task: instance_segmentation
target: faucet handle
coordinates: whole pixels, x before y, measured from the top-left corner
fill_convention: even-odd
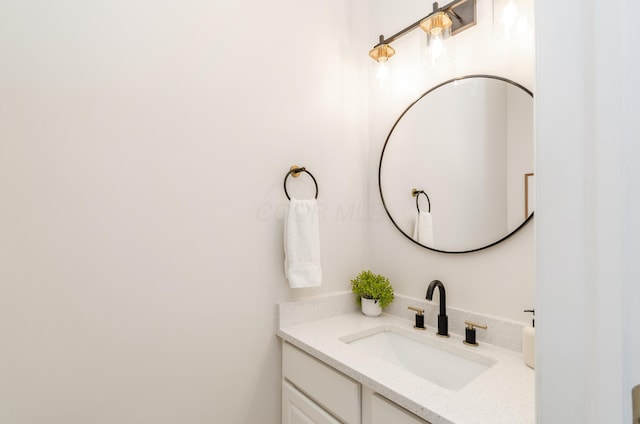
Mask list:
[[[416,312],[415,319],[415,323],[414,328],[417,329],[422,330],[426,330],[426,328],[424,324],[424,309],[419,308],[411,306],[407,308]]]
[[[474,329],[474,327],[477,328],[485,329],[489,328],[485,325],[479,324],[469,321],[465,321],[463,322],[467,325],[467,329]]]
[[[478,343],[476,341],[476,328],[487,329],[486,325],[479,324],[469,321],[463,321],[468,326],[465,330],[465,339],[463,343],[470,346],[478,346]]]
[[[419,308],[411,306],[409,306],[408,309],[411,310],[415,311],[417,314],[418,315],[424,315],[424,309]]]

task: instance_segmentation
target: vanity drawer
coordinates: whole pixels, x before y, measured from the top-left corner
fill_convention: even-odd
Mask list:
[[[283,356],[282,370],[283,376],[300,390],[345,423],[360,423],[360,384],[343,375],[295,347],[285,342],[283,346],[282,358]]]
[[[377,394],[373,394],[371,401],[371,424],[429,424],[429,423],[419,418]]]

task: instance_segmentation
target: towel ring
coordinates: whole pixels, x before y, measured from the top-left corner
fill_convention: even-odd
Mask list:
[[[286,184],[288,178],[291,174],[295,179],[303,172],[307,173],[313,181],[316,189],[315,200],[318,196],[318,185],[316,180],[312,174],[308,171],[307,171],[305,167],[298,167],[297,165],[293,165],[290,169],[286,174],[284,180],[284,184],[283,182],[285,194],[288,200],[292,200],[291,199],[287,191]]]
[[[422,190],[412,189],[412,196],[417,198],[416,199],[416,207],[418,212],[420,212],[419,203],[419,196],[420,194],[424,194],[428,202],[428,212],[430,213],[431,208],[430,204],[430,200],[428,196],[425,191]]]

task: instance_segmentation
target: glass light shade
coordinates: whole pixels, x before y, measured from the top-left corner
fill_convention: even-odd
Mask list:
[[[369,53],[370,57],[380,63],[384,63],[395,54],[395,50],[387,44],[380,44],[372,49]]]
[[[440,37],[441,39],[445,39],[449,37],[451,31],[452,21],[450,17],[445,12],[441,11],[435,13],[423,20],[420,24],[420,28],[427,34],[428,38],[433,37]]]
[[[378,85],[380,89],[384,89],[387,80],[389,76],[389,64],[385,62],[380,62],[376,65],[375,77]]]
[[[532,26],[532,21],[530,18],[532,14],[530,2],[522,0],[493,0],[493,24],[494,34],[498,39],[505,40],[513,39],[524,35],[531,32]]]
[[[425,33],[424,32],[420,45],[421,62],[430,68],[429,72],[445,72],[450,66],[455,55],[455,44],[447,43],[440,35],[436,36],[431,36]]]

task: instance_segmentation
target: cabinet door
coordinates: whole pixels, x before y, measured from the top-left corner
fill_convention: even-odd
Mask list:
[[[349,424],[361,424],[361,415],[360,384],[343,375],[334,369],[295,347],[285,342],[282,351],[282,371],[283,377],[304,393],[321,405],[334,416],[342,422]]]
[[[371,401],[371,424],[430,424],[382,397],[377,394],[373,394]]]
[[[335,419],[319,406],[289,383],[283,380],[282,389],[282,424],[341,424]]]

